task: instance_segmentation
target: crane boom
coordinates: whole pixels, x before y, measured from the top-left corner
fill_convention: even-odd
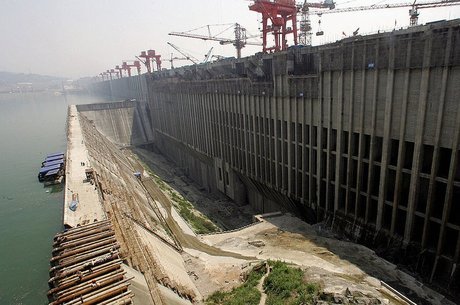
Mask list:
[[[170,32],[169,35],[173,36],[177,36],[191,38],[199,39],[207,41],[207,40],[219,42],[221,45],[232,44],[235,48],[237,52],[237,58],[241,58],[241,51],[246,45],[250,45],[261,46],[261,43],[253,42],[248,42],[246,38],[251,38],[255,36],[246,36],[246,29],[236,22],[234,25],[233,23],[234,29],[234,39],[217,37],[218,36],[212,36],[209,26],[204,26],[208,28],[208,35],[206,35],[191,33],[192,30],[184,32]],[[201,27],[197,29],[204,28],[205,27]],[[229,29],[228,27],[224,32]],[[219,36],[223,31],[218,34]]]
[[[404,3],[386,4],[366,6],[349,7],[345,8],[339,8],[327,10],[313,10],[308,13],[315,15],[331,14],[335,13],[350,12],[366,10],[383,9],[398,8],[405,7],[426,8],[430,8],[437,7],[458,5],[460,4],[460,0],[441,0],[439,1],[431,1],[416,3],[415,2],[411,3]]]
[[[181,54],[188,60],[192,62],[193,64],[197,64],[199,60],[194,57],[193,56],[182,51],[180,48],[173,44],[169,42],[167,42],[168,44]]]
[[[222,45],[226,44],[230,44],[234,43],[234,40],[226,38],[222,38],[211,36],[196,34],[189,33],[185,32],[171,32],[167,35],[176,36],[199,39],[207,41],[208,40],[213,41],[217,41]],[[247,42],[244,44],[248,45],[259,46],[263,45],[261,43],[253,42]]]

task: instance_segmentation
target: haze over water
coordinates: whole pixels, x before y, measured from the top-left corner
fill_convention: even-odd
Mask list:
[[[49,304],[47,299],[49,260],[51,256],[53,236],[62,229],[63,191],[55,192],[45,192],[51,188],[45,188],[37,179],[37,173],[42,161],[47,154],[66,150],[66,125],[67,107],[71,104],[79,104],[107,102],[100,98],[82,95],[56,96],[50,93],[28,93],[26,94],[0,94],[0,304],[10,305],[23,304]]]

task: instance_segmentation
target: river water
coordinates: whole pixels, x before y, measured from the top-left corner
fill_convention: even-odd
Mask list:
[[[45,188],[37,179],[37,173],[42,161],[47,154],[66,150],[66,118],[68,105],[107,102],[101,98],[83,95],[57,96],[51,93],[20,93],[16,94],[0,94],[0,305],[32,304],[48,304],[47,300],[49,260],[51,256],[53,236],[62,229],[63,191],[58,188]]]

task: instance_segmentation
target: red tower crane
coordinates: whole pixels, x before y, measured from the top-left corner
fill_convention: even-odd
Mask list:
[[[151,50],[153,49],[146,51],[142,51],[140,55],[138,56],[141,58],[145,58],[145,62],[143,61],[146,66],[148,73],[151,73],[153,70],[151,66],[151,62],[153,61],[156,63],[157,71],[161,71],[161,55],[157,55],[155,50]]]
[[[263,52],[268,52],[284,50],[288,47],[286,36],[293,33],[293,39],[295,46],[297,43],[297,8],[295,0],[276,0],[272,1],[268,0],[254,0],[254,3],[249,6],[249,9],[262,14],[262,25],[263,47]],[[270,33],[274,34],[275,46],[268,46],[267,40],[267,36]],[[290,20],[291,26],[287,27]]]
[[[121,68],[127,71],[128,72],[128,76],[131,77],[131,67],[133,67],[137,68],[138,75],[140,75],[141,66],[139,61],[133,61],[133,64],[128,64],[127,61],[123,61],[122,66]]]
[[[107,80],[105,78],[105,76],[108,74],[105,72],[103,72],[99,74],[101,76],[102,80],[103,81]]]
[[[115,71],[115,69],[111,69],[110,72],[110,74],[115,74],[117,78],[120,78],[119,73],[119,71]]]
[[[118,65],[116,65],[115,69],[118,70],[119,74],[119,78],[122,78],[123,76],[123,72],[122,74],[123,69],[124,68],[122,68]]]
[[[115,69],[112,69],[108,70],[104,73],[107,75],[109,75],[111,81],[112,80],[113,80],[112,74],[115,74],[117,77],[118,79],[118,73],[120,72],[113,70]]]

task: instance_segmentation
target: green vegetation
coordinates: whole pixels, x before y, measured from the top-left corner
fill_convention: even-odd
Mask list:
[[[200,214],[193,210],[194,208],[192,204],[187,200],[173,190],[169,190],[168,192],[177,209],[179,213],[189,224],[196,233],[200,234],[204,234],[209,233],[216,232],[220,229],[216,225],[206,218]]]
[[[222,292],[218,291],[209,296],[205,303],[208,305],[258,305],[261,297],[261,294],[256,287],[262,277],[266,272],[265,268],[261,268],[258,270],[253,270],[249,273],[247,278],[244,284],[240,286],[235,288],[228,292]]]
[[[218,232],[219,228],[212,222],[200,213],[194,210],[194,206],[187,200],[182,196],[175,191],[157,175],[153,172],[145,162],[141,161],[139,157],[136,157],[138,161],[149,174],[161,190],[169,195],[179,213],[186,221],[192,228],[195,233],[200,234],[205,234],[209,233]]]
[[[279,261],[268,261],[271,270],[269,274],[265,279],[263,286],[264,292],[267,294],[266,305],[304,305],[315,304],[320,292],[319,284],[307,283],[304,278],[304,273],[301,269],[288,266],[287,263]],[[247,279],[243,285],[235,288],[229,292],[214,292],[206,301],[206,305],[258,305],[260,300],[261,295],[256,287],[265,272],[265,267],[258,270],[254,270],[250,272]]]
[[[264,290],[267,294],[267,305],[295,305],[312,304],[318,295],[320,289],[317,284],[307,283],[304,278],[304,273],[301,269],[288,266],[285,262],[275,261],[270,261],[269,264],[272,269],[270,273],[264,281]]]

